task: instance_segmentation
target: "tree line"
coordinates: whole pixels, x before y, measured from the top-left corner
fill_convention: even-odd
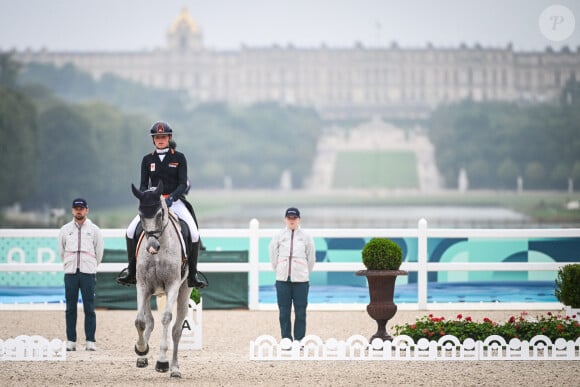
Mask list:
[[[189,108],[182,93],[148,88],[107,75],[97,81],[70,66],[59,68],[49,65],[34,64],[23,68],[6,54],[0,54],[0,133],[4,139],[0,159],[5,166],[0,173],[0,182],[9,188],[0,193],[0,207],[20,203],[32,208],[67,207],[72,197],[81,196],[102,207],[121,206],[134,202],[130,189],[131,182],[138,183],[142,155],[154,149],[148,128],[157,120],[168,121],[173,127],[178,150],[186,154],[188,161],[189,177],[194,188],[223,188],[225,184],[234,188],[278,188],[282,174],[289,170],[294,188],[301,187],[303,177],[309,174],[322,124],[315,110],[267,103],[238,108],[219,103],[202,104]]]
[[[437,164],[444,177],[446,187],[456,187],[459,172],[463,167],[467,173],[470,188],[503,189],[515,189],[518,178],[522,179],[525,189],[567,189],[570,178],[577,186],[580,182],[580,83],[570,79],[563,89],[557,102],[547,103],[483,102],[466,101],[438,108],[432,115],[430,121],[430,138],[435,147]]]

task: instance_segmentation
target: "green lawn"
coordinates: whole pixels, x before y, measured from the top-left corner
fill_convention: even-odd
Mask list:
[[[333,179],[333,188],[348,188],[367,189],[371,188],[396,189],[410,189],[419,187],[417,172],[415,153],[410,151],[351,151],[347,152],[338,152]]]

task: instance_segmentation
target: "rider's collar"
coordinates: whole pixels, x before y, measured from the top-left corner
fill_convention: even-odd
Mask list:
[[[160,149],[156,149],[156,153],[159,154],[163,154],[167,153],[170,149],[169,146],[168,148]]]

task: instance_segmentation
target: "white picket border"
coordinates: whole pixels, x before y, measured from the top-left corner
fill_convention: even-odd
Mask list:
[[[35,335],[31,336],[25,335],[21,335],[14,338],[10,338],[6,340],[0,339],[0,361],[62,361],[66,360],[66,342],[59,339],[49,340],[41,336]]]
[[[544,361],[567,360],[580,360],[580,337],[575,341],[558,338],[553,342],[545,335],[534,336],[530,341],[513,339],[508,342],[502,337],[497,335],[490,336],[483,340],[466,339],[462,344],[456,336],[446,335],[437,340],[419,339],[417,343],[407,335],[396,336],[391,340],[374,339],[371,343],[363,335],[354,335],[345,340],[331,338],[324,341],[316,335],[309,335],[300,341],[293,342],[288,339],[283,339],[279,342],[271,335],[262,335],[250,342],[249,360],[258,361],[333,361],[337,360],[364,361],[390,360],[399,361],[459,361],[540,360]]]

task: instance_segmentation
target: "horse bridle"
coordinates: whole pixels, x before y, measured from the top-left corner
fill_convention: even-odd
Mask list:
[[[160,229],[155,230],[151,231],[147,231],[144,229],[143,231],[146,237],[149,238],[151,237],[157,240],[159,240],[160,236],[164,232],[166,228],[169,223],[169,217],[164,215],[166,215],[166,213],[163,207],[161,207],[161,216],[163,221],[162,228]]]

